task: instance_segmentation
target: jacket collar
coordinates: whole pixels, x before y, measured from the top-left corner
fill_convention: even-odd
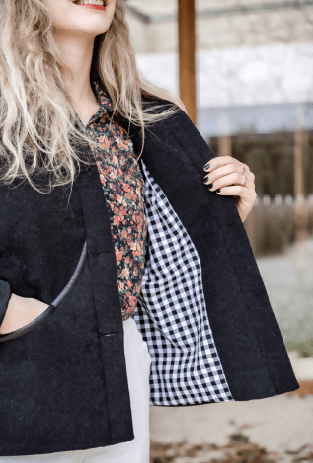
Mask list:
[[[92,68],[90,76],[90,82],[95,95],[99,104],[99,108],[90,121],[93,122],[107,112],[114,112],[114,107],[112,101],[106,89],[102,83],[98,72],[93,69]],[[127,132],[134,143],[138,154],[141,148],[141,127],[131,122],[131,123],[123,116],[117,113],[115,115],[118,122]],[[162,105],[162,110],[166,110],[166,105],[171,104],[168,101],[159,99],[149,95],[142,94],[141,100],[145,109],[149,108],[151,112],[154,107]],[[81,163],[80,168],[81,171],[92,170],[94,166],[89,166]],[[90,147],[87,146],[84,150],[84,154],[89,155],[93,158]],[[148,136],[149,130],[145,130],[145,136]],[[162,111],[159,107],[155,112]],[[77,122],[75,125],[78,130],[79,128]],[[158,125],[162,124],[160,121]]]

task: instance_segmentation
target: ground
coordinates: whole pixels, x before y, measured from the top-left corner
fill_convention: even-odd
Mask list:
[[[264,399],[241,402],[223,402],[190,407],[150,407],[151,424],[150,428],[151,436],[151,463],[207,463],[238,462],[261,463],[265,462],[298,463],[305,461],[313,461],[313,395],[302,396],[283,394],[278,396]]]

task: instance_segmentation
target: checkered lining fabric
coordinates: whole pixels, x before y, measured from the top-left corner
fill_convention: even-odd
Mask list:
[[[138,328],[147,344],[152,360],[150,374],[150,404],[168,406],[187,405],[234,400],[229,389],[214,342],[207,315],[202,286],[200,257],[186,230],[163,192],[141,160],[145,181],[145,211],[147,219],[148,239],[145,268],[141,286],[141,290],[133,316]]]

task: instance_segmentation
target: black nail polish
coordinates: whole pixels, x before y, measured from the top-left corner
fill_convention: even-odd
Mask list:
[[[203,181],[204,183],[208,181],[208,177],[204,176],[206,177],[203,177]]]
[[[210,190],[213,186],[213,184],[209,184],[208,187]]]
[[[206,169],[210,168],[210,164],[208,162],[204,167],[204,169]]]
[[[217,188],[216,193],[220,193],[220,191],[222,190],[218,189]]]

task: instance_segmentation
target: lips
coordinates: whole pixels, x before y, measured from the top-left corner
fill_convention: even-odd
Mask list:
[[[107,0],[101,0],[101,3],[100,1],[90,2],[89,4],[88,0],[75,0],[72,2],[76,5],[82,6],[97,7],[101,7],[101,10],[104,6],[104,9],[107,5]]]
[[[85,6],[85,8],[94,9],[101,10],[105,11],[106,9],[107,8],[101,5],[89,4],[83,4],[78,6]]]

